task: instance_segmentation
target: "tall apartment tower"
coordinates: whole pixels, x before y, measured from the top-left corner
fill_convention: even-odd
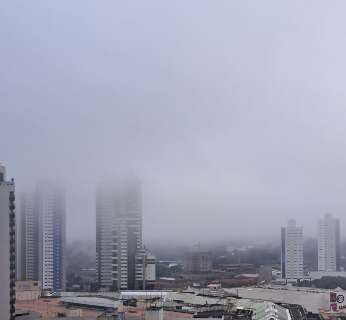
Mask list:
[[[65,196],[63,188],[51,182],[46,181],[38,184],[34,193],[30,194],[23,194],[21,200],[21,225],[22,236],[21,240],[22,276],[23,280],[40,280],[43,290],[57,292],[65,289],[65,244],[66,230],[65,221],[66,217],[65,206]]]
[[[6,178],[6,170],[4,165],[0,164],[0,257],[1,255],[0,264],[0,319],[5,319],[15,320],[15,289],[16,267],[16,252],[15,233],[16,233],[15,226],[15,203],[14,205],[15,197],[15,186],[13,180],[7,181]]]
[[[318,270],[323,272],[328,271],[339,271],[340,267],[340,224],[339,220],[334,218],[331,214],[326,214],[323,218],[319,220],[318,225]]]
[[[281,227],[281,275],[282,279],[286,279],[286,227]]]
[[[39,280],[38,271],[38,267],[39,263],[38,258],[38,216],[35,212],[35,198],[33,193],[22,193],[20,196],[21,233],[21,276],[22,280]]]
[[[103,184],[99,186],[97,191],[96,208],[96,233],[97,275],[100,288],[114,290],[139,289],[148,288],[155,280],[155,275],[153,279],[153,269],[155,271],[155,258],[147,253],[142,242],[142,218],[141,189],[138,179],[132,178],[121,181],[118,185]]]
[[[303,254],[303,228],[296,226],[296,222],[292,219],[293,220],[289,220],[287,227],[281,228],[281,264],[282,278],[287,279],[301,279],[304,277]]]

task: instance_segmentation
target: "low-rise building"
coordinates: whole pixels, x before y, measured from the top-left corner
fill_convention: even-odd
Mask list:
[[[201,273],[210,271],[212,268],[211,254],[210,251],[202,250],[198,247],[194,248],[190,252],[186,252],[184,258],[184,268],[185,272],[192,273]]]
[[[41,286],[39,281],[16,281],[16,300],[19,301],[33,301],[38,300],[41,294]]]
[[[217,269],[223,271],[235,274],[248,273],[256,273],[256,267],[254,264],[244,263],[237,263],[235,264],[219,264],[217,267]]]
[[[162,320],[164,319],[163,308],[161,307],[150,307],[145,310],[144,316],[144,320]]]
[[[311,280],[321,279],[323,277],[342,277],[346,278],[346,271],[311,271],[308,276]]]
[[[258,269],[259,276],[259,280],[260,282],[271,283],[272,279],[272,267],[270,266],[260,266],[259,271]]]
[[[62,297],[59,302],[63,305],[68,307],[92,309],[96,310],[100,310],[109,311],[107,310],[117,311],[119,305],[119,301],[115,301],[110,299],[97,297]]]

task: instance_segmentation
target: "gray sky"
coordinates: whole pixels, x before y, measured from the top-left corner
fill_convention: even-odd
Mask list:
[[[125,170],[134,170],[142,178],[144,202],[144,234],[147,241],[202,241],[254,236],[269,237],[279,235],[278,227],[294,216],[311,236],[316,232],[317,218],[328,211],[342,218],[346,211],[346,42],[345,1],[235,1],[223,0],[131,1],[45,0],[29,1],[5,0],[0,3],[0,158],[7,164],[9,175],[16,177],[18,191],[29,189],[35,180],[48,176],[64,181],[68,195],[68,239],[93,238],[95,233],[95,185],[105,176]]]

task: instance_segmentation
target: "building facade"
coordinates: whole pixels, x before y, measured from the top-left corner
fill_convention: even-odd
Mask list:
[[[16,301],[37,301],[39,298],[41,294],[41,290],[40,283],[37,281],[16,281]]]
[[[318,271],[323,272],[331,272],[340,270],[340,224],[339,220],[334,218],[331,214],[326,214],[323,218],[319,220],[318,225]]]
[[[156,257],[147,251],[146,251],[144,256],[143,259],[143,263],[142,268],[144,276],[143,277],[143,289],[147,290],[151,290],[155,289],[156,277]]]
[[[15,205],[14,203],[15,199],[15,186],[13,180],[7,181],[6,178],[6,171],[5,166],[0,164],[0,252],[1,256],[0,263],[0,319],[5,319],[15,320],[15,289],[16,267],[16,243]]]
[[[140,183],[137,179],[133,178],[124,180],[118,184],[107,184],[100,185],[97,192],[96,207],[96,231],[97,275],[100,288],[113,290],[142,289],[151,284],[152,280],[146,279],[147,267],[152,269],[152,265],[147,263],[153,259],[143,247],[142,238],[142,207]]]
[[[21,231],[22,229],[21,248],[22,280],[33,280],[40,281],[43,290],[55,292],[65,290],[65,244],[66,230],[65,221],[66,217],[65,204],[65,196],[63,188],[51,182],[44,181],[38,184],[34,193],[30,194],[23,194],[21,201]]]
[[[282,279],[286,279],[286,227],[281,227],[281,275]]]
[[[211,271],[212,267],[211,252],[206,250],[202,250],[199,246],[195,246],[191,251],[185,253],[184,258],[184,271],[190,273],[203,273]]]
[[[24,193],[20,195],[20,204],[21,226],[21,279],[24,279],[28,281],[38,280],[38,268],[36,267],[39,263],[38,258],[38,216],[35,212],[34,207],[35,202],[33,193]]]
[[[300,279],[304,278],[303,252],[303,228],[296,226],[295,220],[289,220],[287,227],[281,228],[281,260],[282,278],[287,279]]]

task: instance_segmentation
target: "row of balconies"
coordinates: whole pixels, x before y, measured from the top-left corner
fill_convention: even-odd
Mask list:
[[[15,196],[13,191],[11,191],[9,197],[10,203],[9,207],[10,211],[9,218],[9,225],[10,231],[9,229],[10,241],[10,320],[14,320],[15,318],[15,281],[16,275],[15,271],[16,267],[15,244],[15,215],[14,211],[15,207],[14,200],[15,202]]]

